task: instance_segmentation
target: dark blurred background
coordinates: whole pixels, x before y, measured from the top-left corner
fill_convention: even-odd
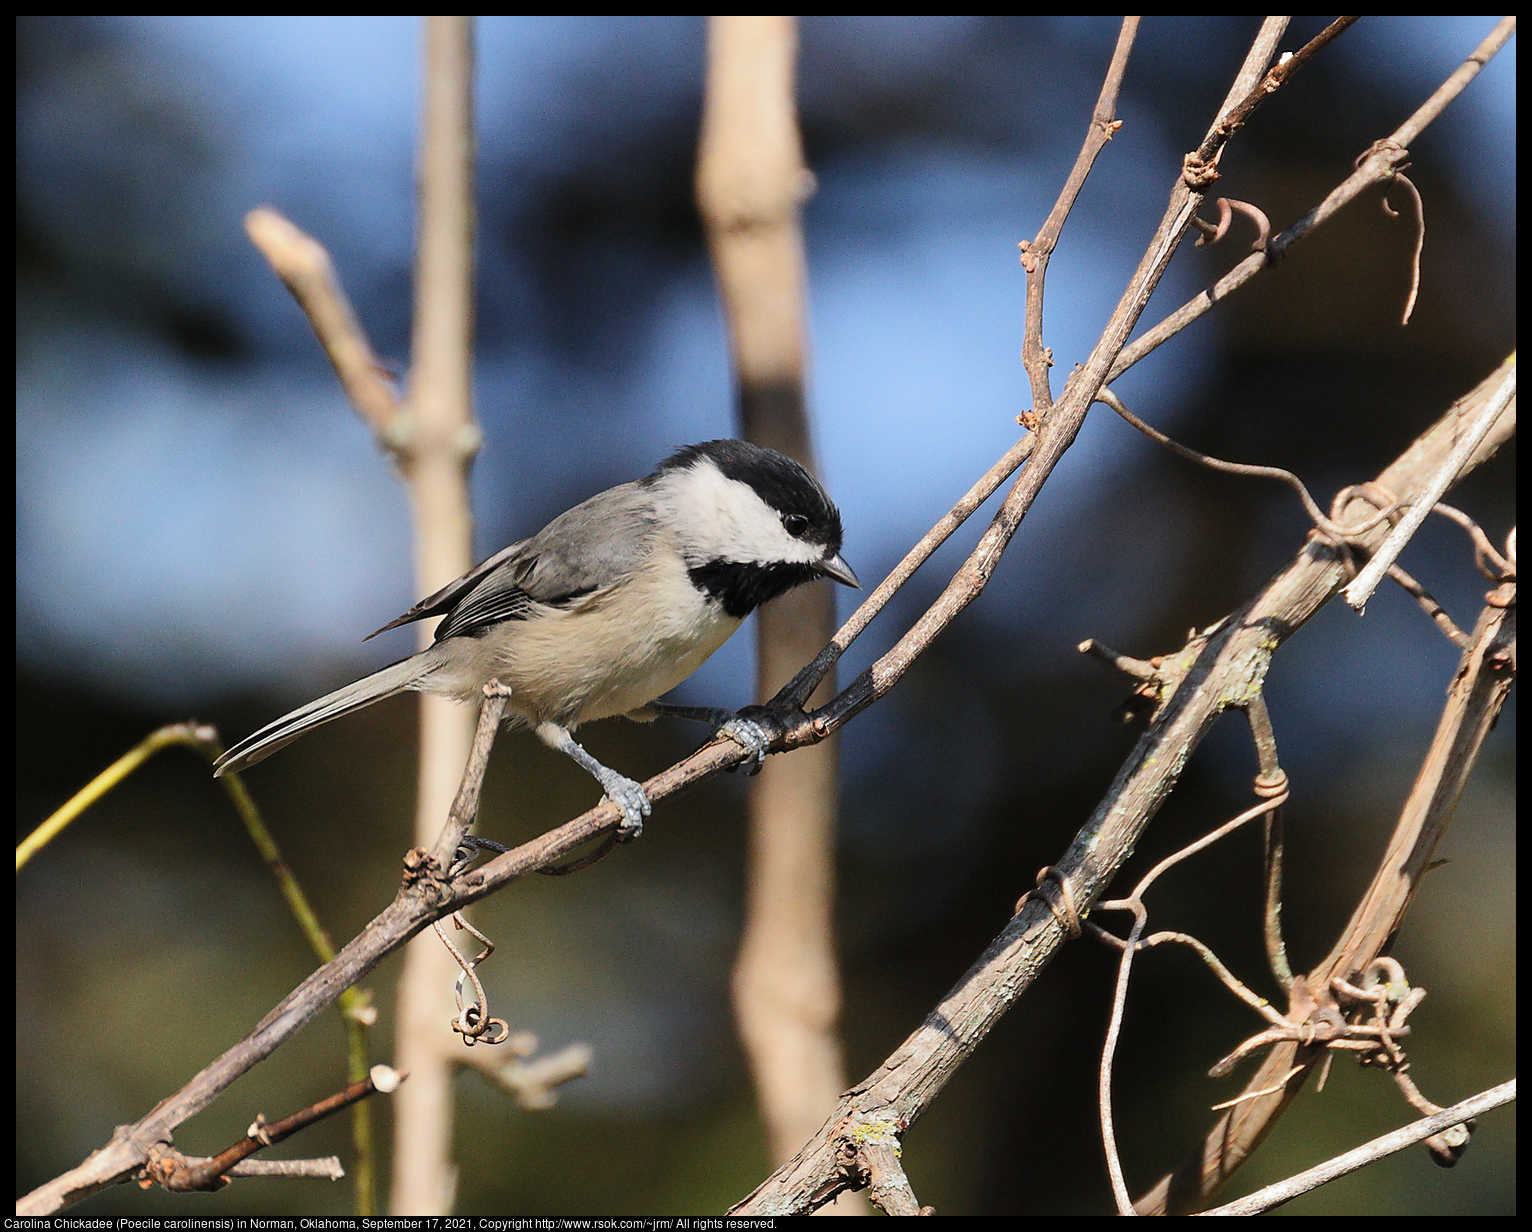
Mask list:
[[[269,203],[326,243],[379,353],[408,366],[419,24],[411,18],[39,17],[18,19],[18,836],[156,726],[196,715],[232,738],[412,648],[408,633],[359,640],[415,600],[404,492],[343,400],[303,317],[242,234],[243,213]],[[1005,922],[1018,895],[1089,814],[1138,732],[1111,720],[1125,685],[1073,649],[1086,636],[1147,657],[1224,614],[1299,547],[1306,520],[1284,487],[1202,471],[1167,455],[1097,407],[983,596],[844,741],[840,911],[849,1077],[856,1081],[897,1045]],[[847,520],[846,559],[874,582],[1015,438],[1030,396],[1019,361],[1024,285],[1015,244],[1036,233],[1077,151],[1117,30],[1106,18],[816,18],[801,22],[801,122],[819,193],[807,204],[815,428],[823,473]],[[483,18],[479,27],[478,551],[486,555],[601,487],[643,474],[673,446],[733,432],[725,337],[691,193],[703,66],[702,18]],[[470,1074],[459,1079],[460,1211],[490,1215],[718,1212],[768,1171],[726,990],[740,917],[742,786],[725,779],[663,806],[641,842],[575,878],[517,884],[476,910],[500,948],[484,970],[496,1010],[552,1048],[588,1040],[596,1065],[546,1113],[521,1112]],[[1202,451],[1295,469],[1320,499],[1374,474],[1514,347],[1514,43],[1411,149],[1429,224],[1415,319],[1400,328],[1415,230],[1370,194],[1117,384],[1131,408]],[[18,1193],[73,1165],[237,1039],[313,965],[205,763],[174,751],[154,760],[33,861],[18,879]],[[1324,954],[1376,860],[1431,732],[1458,653],[1398,590],[1382,590],[1362,619],[1334,602],[1279,653],[1267,686],[1292,786],[1286,919],[1295,968]],[[1094,1075],[1115,963],[1084,941],[1069,946],[907,1137],[905,1162],[917,1195],[943,1213],[1102,1213],[1111,1209],[1094,1110]],[[1050,266],[1046,334],[1061,379],[1095,339],[1256,29],[1257,18],[1149,18],[1128,67],[1120,118]],[[1395,952],[1431,996],[1413,1019],[1414,1079],[1443,1105],[1504,1079],[1514,1068],[1513,708],[1502,717]],[[1263,107],[1227,150],[1219,192],[1262,205],[1279,229],[1310,208],[1465,59],[1494,18],[1366,18]],[[347,938],[391,898],[410,833],[414,710],[399,700],[326,727],[250,773],[248,782],[334,935]],[[1259,1026],[1188,953],[1159,950],[1137,966],[1114,1089],[1126,1170],[1136,1192],[1191,1150],[1245,1075],[1214,1083],[1205,1068]],[[1284,1209],[1290,1213],[1506,1214],[1514,1209],[1512,1116],[1497,1112],[1452,1173],[1411,1150]],[[1181,868],[1151,898],[1152,924],[1195,931],[1260,991],[1258,834],[1248,832]],[[1231,1194],[1312,1164],[1412,1116],[1386,1077],[1339,1062],[1324,1093],[1307,1089]],[[309,1029],[177,1134],[181,1149],[206,1153],[344,1083],[341,1031],[333,1015]],[[505,842],[525,839],[595,803],[588,777],[523,734],[498,748],[480,830]],[[1199,751],[1128,874],[1247,806],[1255,758],[1233,717]],[[346,1213],[350,1186],[245,1180],[212,1197],[117,1189],[82,1204],[79,1214]],[[1403,561],[1468,628],[1486,590],[1461,531],[1432,519]],[[971,546],[989,510],[933,560],[846,658],[844,681],[894,641]],[[600,758],[642,778],[696,746],[696,731],[611,722],[583,732]],[[1244,231],[1178,255],[1144,319],[1151,324],[1240,259]],[[750,699],[752,639],[747,629],[682,689],[684,699],[736,706]],[[1500,543],[1514,521],[1512,449],[1452,496]],[[377,1059],[389,1057],[396,958],[366,981],[382,1003]],[[344,1117],[279,1153],[350,1155]],[[1296,19],[1284,48],[1318,33],[1318,19]]]

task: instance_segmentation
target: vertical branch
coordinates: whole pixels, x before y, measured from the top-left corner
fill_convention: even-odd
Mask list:
[[[478,430],[471,417],[471,366],[473,239],[472,22],[467,16],[426,17],[415,319],[408,405],[397,435],[415,512],[417,592],[428,594],[471,567],[472,525],[468,499],[468,467],[478,445]],[[445,1214],[451,1211],[456,1176],[451,1161],[451,1068],[446,1047],[455,967],[445,949],[428,933],[408,945],[400,986],[397,1068],[412,1075],[396,1102],[394,1169],[391,1209],[413,1215]],[[474,716],[446,699],[422,695],[420,769],[417,792],[416,844],[430,848],[448,813],[470,749]],[[431,631],[420,625],[421,644],[430,644]]]
[[[798,207],[812,189],[812,176],[804,166],[794,101],[795,27],[791,16],[710,17],[707,80],[697,175],[697,193],[727,319],[742,425],[756,442],[794,455],[808,451],[808,436],[804,406],[805,338],[803,306],[806,276]]]
[[[812,450],[805,404],[805,260],[799,208],[813,181],[804,165],[794,100],[795,24],[789,16],[717,16],[709,18],[707,83],[696,187],[728,324],[742,430],[747,439],[791,455],[812,469]],[[747,918],[734,983],[737,1014],[767,1126],[773,1160],[784,1160],[819,1127],[845,1085],[838,1038],[839,986],[833,930],[836,751],[829,741],[768,760],[751,793]],[[764,608],[759,615],[758,696],[768,699],[831,638],[834,612],[828,582],[799,588]],[[833,693],[833,675],[820,686]]]

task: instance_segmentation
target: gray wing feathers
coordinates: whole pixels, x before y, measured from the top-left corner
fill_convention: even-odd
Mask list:
[[[405,613],[367,636],[364,641],[393,628],[448,611],[455,605],[487,576],[509,562],[514,563],[531,540],[523,540],[511,545],[483,561],[468,572],[431,595],[421,600]]]
[[[509,619],[525,619],[533,604],[561,606],[623,578],[644,561],[655,529],[650,498],[637,483],[627,483],[603,492],[558,516],[536,535],[506,547],[369,636],[430,616],[451,614],[435,633],[438,641],[451,636],[472,635],[484,627]]]
[[[479,568],[476,584],[462,590],[447,620],[437,630],[436,639],[473,634],[506,620],[526,619],[535,606],[562,607],[611,585],[633,572],[646,559],[655,531],[649,498],[634,484],[626,484],[600,494],[559,516],[537,535],[517,545],[517,550],[491,569]]]
[[[432,652],[428,650],[394,664],[318,699],[269,724],[229,749],[215,764],[215,778],[229,771],[240,771],[260,761],[310,729],[388,696],[408,689],[425,677],[437,665]]]
[[[655,531],[651,498],[635,483],[627,483],[603,492],[564,513],[524,544],[523,571],[515,580],[534,602],[553,604],[612,584],[636,570],[647,554]]]
[[[649,495],[633,482],[603,492],[561,515],[532,538],[513,544],[421,602],[377,632],[431,616],[451,613],[436,632],[437,643],[448,637],[471,635],[500,622],[526,618],[535,605],[558,607],[614,584],[637,569],[649,554],[657,531]],[[415,687],[445,662],[436,646],[333,692],[269,724],[230,749],[215,765],[215,775],[246,769],[314,727],[395,693]]]

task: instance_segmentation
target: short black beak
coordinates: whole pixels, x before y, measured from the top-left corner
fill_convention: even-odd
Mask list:
[[[820,562],[815,568],[821,574],[853,588],[860,589],[860,582],[851,566],[838,553],[833,556]]]

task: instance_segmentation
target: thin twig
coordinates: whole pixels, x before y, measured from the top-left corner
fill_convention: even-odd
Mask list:
[[[1133,912],[1134,922],[1121,957],[1113,994],[1111,1016],[1104,1040],[1101,1060],[1098,1067],[1098,1112],[1106,1161],[1114,1200],[1119,1215],[1131,1215],[1133,1210],[1131,1195],[1128,1190],[1117,1145],[1111,1102],[1111,1082],[1115,1052],[1122,1022],[1132,958],[1146,923],[1146,909],[1136,897],[1120,905]],[[1119,904],[1100,903],[1101,909],[1112,909]]]
[[[1287,796],[1284,795],[1264,801],[1159,862],[1142,878],[1128,898],[1097,903],[1098,910],[1130,910],[1134,916],[1134,923],[1119,961],[1119,970],[1114,992],[1111,1016],[1098,1069],[1098,1107],[1109,1174],[1119,1215],[1133,1214],[1133,1202],[1126,1185],[1117,1148],[1111,1106],[1111,1082],[1116,1045],[1119,1037],[1133,955],[1140,947],[1140,938],[1147,921],[1147,910],[1142,897],[1157,878],[1171,868],[1252,820],[1277,808]]]
[[[1320,50],[1360,18],[1342,16],[1297,52],[1285,56],[1269,70],[1254,88],[1232,107],[1226,104],[1218,121],[1210,130],[1196,151],[1187,155],[1184,164],[1186,180],[1192,188],[1204,187],[1217,179],[1216,165],[1227,142],[1261,103],[1283,85]],[[1267,25],[1279,20],[1285,29],[1288,18],[1267,18]],[[1269,62],[1271,51],[1267,51],[1262,64]]]
[[[1433,507],[1433,511],[1464,528],[1469,534],[1475,546],[1476,565],[1484,575],[1492,581],[1499,582],[1515,576],[1516,570],[1515,565],[1511,559],[1497,551],[1481,527],[1466,513],[1444,502],[1438,501]]]
[[[1459,472],[1489,432],[1491,426],[1516,394],[1516,367],[1514,360],[1502,377],[1491,399],[1472,419],[1449,456],[1443,460],[1430,482],[1389,534],[1378,550],[1342,593],[1346,602],[1359,612],[1363,611],[1375,588],[1438,500],[1459,477]]]
[[[1309,212],[1271,240],[1266,251],[1247,256],[1213,285],[1176,309],[1125,347],[1109,374],[1108,381],[1114,381],[1138,362],[1276,261],[1291,247],[1373,185],[1389,179],[1397,165],[1408,158],[1408,146],[1471,82],[1515,32],[1516,18],[1509,16],[1501,20],[1470,55],[1416,111],[1388,137],[1373,145],[1358,168]]]
[[[246,1136],[215,1156],[194,1161],[163,1153],[150,1159],[145,1166],[145,1176],[173,1192],[192,1192],[216,1190],[226,1184],[225,1175],[230,1169],[256,1152],[282,1141],[303,1129],[377,1093],[391,1093],[397,1089],[404,1076],[384,1065],[375,1066],[367,1078],[280,1120],[269,1124],[258,1114]]]
[[[156,753],[171,747],[186,745],[214,760],[222,750],[216,729],[209,725],[188,722],[167,725],[154,731],[102,771],[41,823],[16,848],[16,868],[18,872],[36,854],[84,812],[123,782]],[[224,780],[227,786],[233,779]]]
[[[1310,518],[1332,543],[1341,544],[1369,530],[1391,514],[1393,505],[1380,509],[1359,523],[1342,525],[1322,512],[1304,484],[1295,474],[1280,467],[1230,462],[1203,454],[1165,435],[1132,413],[1109,388],[1104,387],[1097,393],[1097,400],[1108,406],[1127,422],[1142,433],[1182,457],[1214,470],[1242,476],[1274,479],[1291,487],[1297,494]]]
[[[1512,1079],[1433,1115],[1376,1138],[1368,1143],[1278,1183],[1263,1188],[1236,1201],[1202,1212],[1205,1216],[1247,1216],[1261,1214],[1390,1154],[1396,1153],[1452,1127],[1516,1099],[1517,1081]]]
[[[1071,171],[1047,219],[1033,240],[1020,242],[1027,287],[1022,362],[1031,382],[1034,414],[1045,415],[1053,404],[1048,372],[1052,363],[1051,354],[1043,345],[1044,286],[1048,262],[1061,235],[1063,228],[1098,155],[1122,124],[1115,117],[1117,100],[1140,18],[1125,15],[1089,126],[1087,134]]]
[[[1461,649],[1466,649],[1470,642],[1470,637],[1457,626],[1430,592],[1399,565],[1395,564],[1388,569],[1388,576],[1416,600],[1420,606],[1450,640]]]
[[[917,543],[847,619],[828,644],[773,700],[773,705],[801,707],[819,684],[828,670],[923,564],[1031,455],[1037,438],[1030,433],[1012,446]]]
[[[1287,1021],[1270,1001],[1254,992],[1238,979],[1206,944],[1191,935],[1173,931],[1161,931],[1143,939],[1138,948],[1145,950],[1164,944],[1178,944],[1187,946],[1197,953],[1226,989],[1273,1025],[1279,1025]]]
[[[341,1180],[346,1177],[346,1170],[337,1155],[304,1159],[267,1160],[256,1158],[243,1159],[227,1168],[220,1176],[228,1179]],[[155,1169],[176,1170],[190,1170],[206,1164],[210,1158],[183,1154],[172,1147],[162,1147],[151,1150],[145,1165],[141,1186],[152,1180]]]
[[[477,817],[480,795],[490,753],[511,696],[511,689],[495,679],[485,683],[474,738],[468,761],[447,819],[431,851],[431,856],[437,867],[445,874],[452,867],[458,848]]]
[[[1110,389],[1102,388],[1097,400],[1108,406],[1133,427],[1179,455],[1206,467],[1231,474],[1275,479],[1293,488],[1316,526],[1335,542],[1342,543],[1391,513],[1393,506],[1380,510],[1370,519],[1355,526],[1342,527],[1321,512],[1306,487],[1296,475],[1282,468],[1261,465],[1232,463],[1203,454],[1165,435],[1133,414]],[[1387,572],[1407,593],[1411,594],[1451,640],[1461,648],[1467,645],[1469,639],[1451,620],[1445,611],[1422,585],[1395,563]],[[1493,560],[1496,564],[1505,566],[1505,572],[1514,572],[1489,542],[1481,529],[1462,512],[1439,502],[1433,508],[1468,529],[1475,543],[1477,561]]]
[[[1080,653],[1087,654],[1108,666],[1140,681],[1158,680],[1162,659],[1140,660],[1114,650],[1097,639],[1089,638],[1078,644],[1076,648]]]

